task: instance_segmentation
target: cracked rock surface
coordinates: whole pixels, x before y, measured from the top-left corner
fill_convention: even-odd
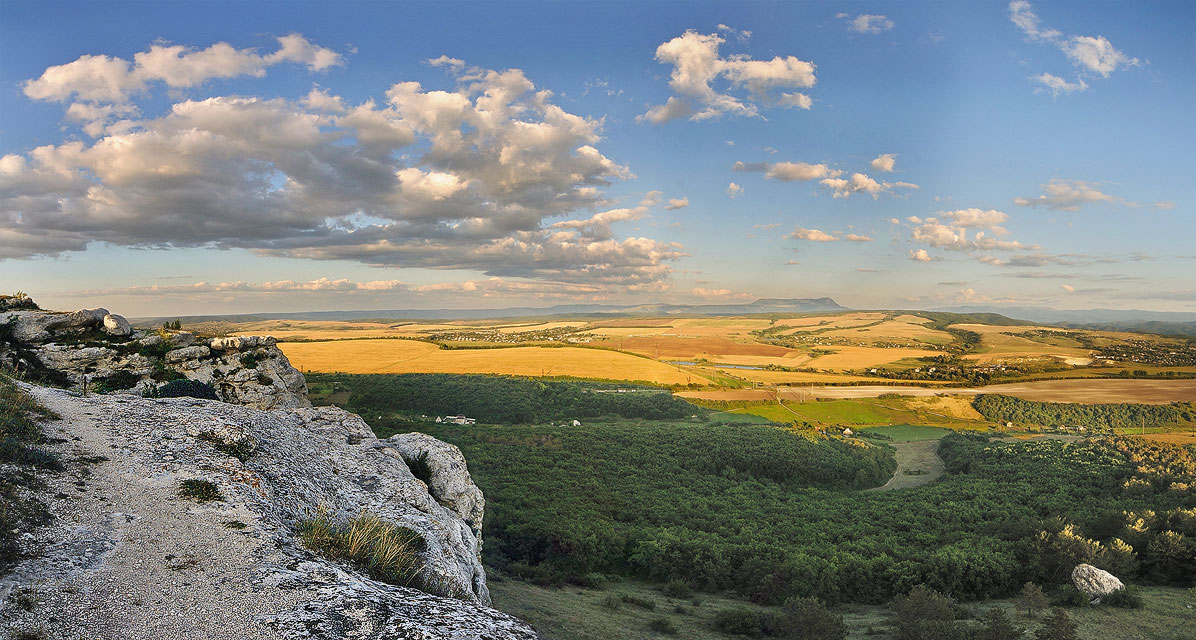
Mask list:
[[[77,396],[62,390],[22,386],[63,418],[43,426],[66,470],[47,474],[42,497],[55,519],[24,537],[22,544],[29,557],[0,580],[0,636],[39,629],[48,638],[233,638],[528,639],[538,637],[526,623],[491,608],[479,556],[481,499],[454,447],[423,442],[378,440],[359,416],[329,407],[262,411],[255,408],[187,398],[154,400],[125,395]],[[420,533],[426,542],[421,577],[437,594],[373,581],[349,566],[323,559],[297,544],[293,525],[318,507],[345,518],[368,512]],[[216,484],[224,500],[199,503],[178,496],[180,481],[199,478]],[[413,476],[404,458],[427,448],[434,472],[427,483]]]

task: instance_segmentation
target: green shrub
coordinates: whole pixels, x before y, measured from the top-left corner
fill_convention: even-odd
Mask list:
[[[895,598],[889,607],[894,613],[892,624],[896,631],[895,637],[899,640],[951,640],[964,637],[956,619],[956,606],[953,599],[924,585],[918,585],[911,590],[909,594]]]
[[[669,635],[676,635],[678,630],[672,621],[664,617],[659,617],[651,620],[648,625],[649,629],[654,632]]]
[[[211,431],[205,431],[196,435],[197,439],[208,442],[213,444],[215,449],[234,457],[244,463],[256,450],[256,446],[254,442],[248,438],[241,439],[234,442],[230,443],[221,438]]]
[[[200,479],[187,479],[180,482],[179,491],[180,497],[191,499],[201,503],[212,501],[222,501],[225,499],[215,484],[209,481]]]
[[[713,622],[715,629],[729,634],[754,635],[760,632],[760,616],[752,609],[741,606],[721,610],[715,614]]]
[[[1083,607],[1089,604],[1090,600],[1089,596],[1079,590],[1073,584],[1064,584],[1059,587],[1054,594],[1051,600],[1051,604],[1055,606],[1074,607]]]
[[[646,610],[654,610],[656,607],[656,603],[651,600],[628,594],[621,594],[620,597],[621,601]]]
[[[1144,605],[1140,592],[1136,587],[1131,586],[1127,586],[1100,598],[1102,603],[1113,607],[1137,609],[1142,608]]]
[[[608,609],[615,610],[619,610],[622,606],[622,600],[615,594],[609,594],[602,600],[602,606]]]
[[[161,398],[188,397],[203,399],[220,400],[214,388],[210,385],[201,381],[185,379],[177,379],[169,382],[149,392],[147,397]]]
[[[413,584],[422,568],[419,554],[425,549],[426,544],[421,535],[410,529],[389,523],[371,514],[364,514],[346,521],[339,521],[320,508],[314,517],[302,521],[297,524],[297,532],[304,546],[334,560],[345,561],[362,569],[373,579],[402,586],[420,586]]]
[[[681,580],[673,580],[663,586],[662,591],[667,596],[680,599],[688,599],[692,597],[693,593],[691,588],[688,584]]]
[[[833,612],[820,601],[813,598],[791,598],[785,602],[782,611],[783,615],[776,635],[797,640],[843,640],[847,634],[847,628],[843,616]]]

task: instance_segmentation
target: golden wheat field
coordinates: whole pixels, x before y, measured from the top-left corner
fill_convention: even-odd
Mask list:
[[[296,368],[306,371],[355,373],[479,373],[527,376],[563,376],[617,380],[636,380],[668,385],[709,384],[709,380],[693,372],[684,371],[677,367],[645,358],[606,350],[571,347],[516,347],[492,349],[465,349],[445,350],[429,343],[411,340],[391,339],[367,340],[293,343],[279,343],[280,347]]]

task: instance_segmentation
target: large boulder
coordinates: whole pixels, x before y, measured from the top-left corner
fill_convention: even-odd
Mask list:
[[[1101,598],[1124,588],[1123,582],[1108,572],[1088,564],[1079,564],[1073,569],[1072,576],[1073,583],[1078,590],[1085,594],[1091,599]]]
[[[101,319],[105,330],[110,335],[122,337],[130,336],[133,332],[131,325],[123,316],[108,313]]]
[[[485,502],[482,492],[472,481],[464,456],[456,446],[439,440],[426,434],[416,432],[395,435],[383,442],[392,448],[411,469],[418,479],[426,484],[431,495],[441,504],[453,510],[474,530],[476,536],[480,538]]]

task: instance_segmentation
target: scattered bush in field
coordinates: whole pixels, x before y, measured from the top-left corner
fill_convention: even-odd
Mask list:
[[[982,619],[983,625],[969,634],[970,640],[1018,640],[1026,631],[1014,624],[1003,610],[997,607],[992,607],[986,611]]]
[[[896,631],[896,639],[901,640],[946,640],[963,639],[963,633],[956,621],[956,606],[953,599],[924,585],[918,585],[911,590],[909,594],[895,598],[890,604],[890,608],[893,612],[892,624]]]
[[[1027,582],[1020,591],[1017,600],[1017,607],[1030,617],[1036,616],[1038,612],[1049,606],[1049,600],[1043,591],[1038,585],[1031,582]]]
[[[783,614],[777,634],[784,638],[796,640],[843,640],[847,634],[847,628],[843,616],[834,613],[819,600],[812,598],[791,598],[785,602],[782,610]]]
[[[338,521],[321,508],[315,516],[297,523],[297,533],[304,546],[330,559],[348,562],[359,567],[374,579],[402,586],[421,586],[413,584],[422,568],[420,554],[425,548],[426,542],[417,532],[382,520],[368,513],[346,521]]]
[[[676,635],[679,631],[670,619],[663,617],[659,617],[651,620],[648,625],[649,629],[657,633],[660,633],[668,635]]]
[[[719,611],[715,614],[713,623],[716,630],[731,634],[746,635],[757,635],[760,631],[760,617],[758,613],[750,608],[740,606]]]
[[[1090,599],[1088,595],[1080,591],[1073,584],[1064,584],[1059,587],[1052,599],[1052,604],[1056,606],[1069,607],[1082,607],[1089,605]]]
[[[1034,634],[1035,640],[1078,640],[1077,625],[1063,609],[1055,608],[1044,620],[1043,626]]]
[[[209,481],[200,479],[187,479],[180,482],[179,493],[180,497],[191,499],[201,503],[212,501],[222,501],[225,499],[215,484]]]
[[[692,597],[693,593],[689,585],[683,581],[679,580],[674,580],[669,582],[662,587],[662,592],[667,596],[682,599],[687,599]]]
[[[621,598],[615,594],[609,594],[602,600],[602,606],[612,610],[617,610],[621,608],[622,604]]]
[[[1135,609],[1142,608],[1144,604],[1140,593],[1136,587],[1128,586],[1101,597],[1102,604],[1120,608],[1130,608]]]
[[[654,610],[656,606],[655,602],[651,600],[628,594],[621,594],[620,597],[621,601],[646,610]]]
[[[146,397],[161,398],[190,397],[202,399],[219,400],[216,390],[210,385],[201,381],[185,379],[175,379],[151,391],[147,390]]]

